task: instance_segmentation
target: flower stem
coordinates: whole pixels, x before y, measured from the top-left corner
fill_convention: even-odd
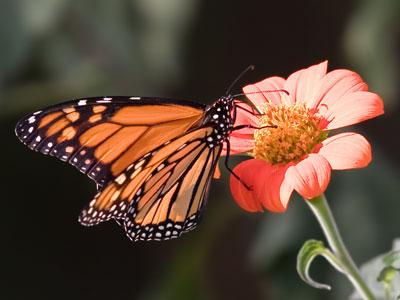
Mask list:
[[[363,299],[370,300],[375,300],[374,296],[362,278],[357,268],[345,246],[342,239],[336,224],[329,206],[324,195],[323,194],[314,198],[305,200],[318,220],[333,252],[343,265],[345,274]]]

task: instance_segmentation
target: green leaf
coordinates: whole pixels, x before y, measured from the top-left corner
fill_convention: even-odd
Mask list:
[[[398,250],[393,250],[382,256],[382,261],[385,266],[381,271],[377,279],[378,282],[382,282],[384,283],[384,287],[386,294],[386,298],[390,300],[390,298],[392,283],[394,276],[400,272],[400,268],[396,268],[400,263],[400,251]],[[394,249],[396,249],[396,240],[394,244]],[[400,295],[399,296],[395,299],[399,299]]]
[[[382,269],[377,279],[379,281],[383,281],[389,284],[390,284],[393,279],[394,275],[400,271],[400,269],[395,268],[391,266],[387,266]]]
[[[400,266],[400,250],[393,250],[384,255],[382,259],[382,260],[385,266],[391,266],[393,267]]]
[[[361,275],[370,288],[377,299],[387,300],[388,299],[400,299],[400,257],[400,239],[395,239],[393,243],[393,249],[385,254],[382,254],[370,260],[361,266],[360,271]],[[355,290],[349,299],[354,300],[361,300],[361,297]]]
[[[297,271],[302,280],[311,286],[315,288],[331,290],[330,286],[325,284],[319,283],[315,281],[310,277],[309,273],[309,269],[314,258],[320,255],[324,257],[334,267],[341,272],[344,272],[341,264],[331,251],[325,248],[323,242],[315,240],[307,240],[304,244],[300,250],[297,257]]]

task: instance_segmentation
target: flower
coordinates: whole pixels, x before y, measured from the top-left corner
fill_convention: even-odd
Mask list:
[[[240,163],[233,171],[244,182],[242,183],[232,175],[230,182],[233,197],[242,208],[250,212],[263,211],[263,207],[274,212],[285,212],[294,189],[307,200],[320,195],[327,189],[332,170],[342,170],[365,167],[371,160],[371,146],[362,135],[352,132],[346,132],[328,137],[330,131],[364,121],[384,113],[382,100],[377,94],[370,92],[360,76],[352,71],[343,69],[327,72],[327,61],[321,63],[291,74],[286,80],[280,77],[270,77],[260,82],[243,87],[244,93],[261,114],[257,114],[249,105],[239,102],[235,125],[250,124],[258,129],[245,129],[232,132],[230,139],[232,153],[251,151],[252,159]],[[266,92],[264,91],[285,90],[290,94],[282,92]],[[278,126],[276,128],[266,127],[272,125]],[[243,183],[251,187],[248,190]]]

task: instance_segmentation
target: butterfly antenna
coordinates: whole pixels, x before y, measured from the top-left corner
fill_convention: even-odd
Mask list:
[[[283,92],[289,96],[290,94],[287,90],[281,89],[276,89],[278,90],[274,90],[262,91],[250,92],[246,93],[246,94],[247,95],[254,94],[265,93],[282,92]],[[241,93],[233,95],[233,97],[244,96],[245,94],[245,93]]]
[[[250,70],[254,70],[254,65],[251,65],[249,66],[239,74],[236,78],[231,84],[228,88],[225,94],[226,95],[228,95],[233,87],[238,81],[242,76]]]

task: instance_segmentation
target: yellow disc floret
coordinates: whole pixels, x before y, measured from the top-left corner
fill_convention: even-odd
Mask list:
[[[256,158],[261,158],[273,164],[281,163],[286,164],[293,161],[298,161],[306,154],[311,152],[314,146],[326,138],[327,132],[321,130],[319,124],[321,119],[311,112],[304,104],[300,103],[289,105],[283,104],[280,106],[274,106],[267,104],[259,108],[263,115],[259,119],[258,127],[263,129],[255,130],[254,136],[255,142],[253,156]],[[276,128],[261,128],[265,126],[276,126]]]

